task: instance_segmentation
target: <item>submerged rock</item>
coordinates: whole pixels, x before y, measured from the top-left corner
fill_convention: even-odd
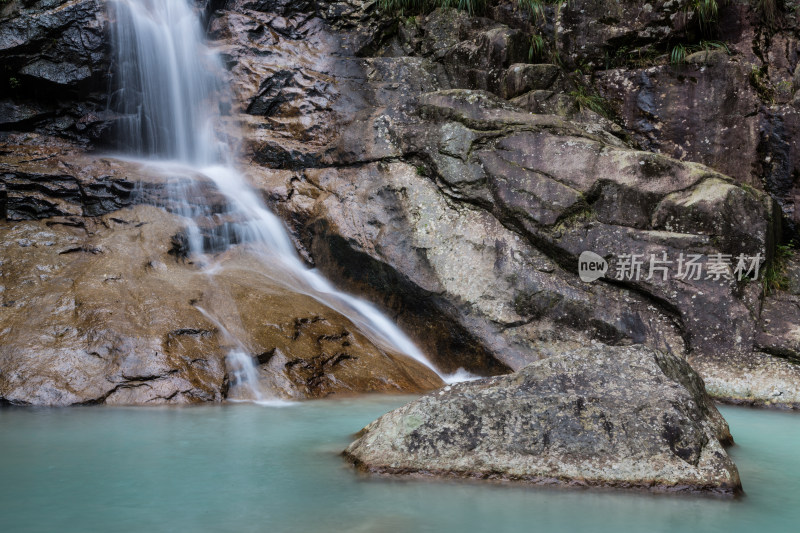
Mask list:
[[[722,445],[733,442],[728,427],[706,393],[701,379],[682,359],[640,346],[612,347],[597,345],[565,353],[530,365],[514,374],[446,387],[387,414],[366,427],[344,453],[347,458],[362,469],[375,473],[432,475],[521,481],[535,483],[649,488],[654,490],[735,493],[742,490],[738,471]]]

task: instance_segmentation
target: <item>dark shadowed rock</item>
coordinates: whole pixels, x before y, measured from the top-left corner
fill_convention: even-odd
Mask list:
[[[634,487],[673,491],[683,490],[734,493],[742,490],[737,470],[721,444],[732,442],[727,426],[705,391],[702,380],[683,360],[639,346],[616,348],[597,345],[555,356],[528,366],[512,375],[445,387],[387,414],[365,427],[344,455],[362,469],[376,473],[434,475],[553,484]]]
[[[33,130],[64,135],[84,141],[102,141],[103,124],[92,124],[91,116],[97,116],[105,108],[107,84],[109,68],[106,3],[99,0],[44,0],[4,2],[0,7],[0,57],[3,67],[0,71],[0,101],[9,98],[14,105],[0,104],[0,129]]]
[[[613,0],[575,0],[560,5],[554,17],[556,47],[562,60],[571,68],[595,69],[603,67],[617,55],[621,50],[665,48],[670,41],[686,39],[685,28],[695,20],[697,15],[687,7],[692,3],[687,0],[657,0],[645,3],[639,2],[620,2]]]
[[[759,128],[761,120],[757,113],[762,103],[748,79],[752,66],[718,51],[714,56],[720,59],[712,64],[702,61],[688,60],[684,66],[657,66],[644,69],[613,69],[599,73],[597,85],[616,109],[625,127],[642,148],[669,154],[676,158],[703,163],[748,185],[760,186],[753,163],[758,160]]]

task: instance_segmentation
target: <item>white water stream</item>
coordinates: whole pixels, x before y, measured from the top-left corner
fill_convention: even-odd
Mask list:
[[[198,218],[224,214],[232,222],[225,225],[223,234],[214,236],[216,248],[238,243],[249,243],[258,245],[266,274],[294,292],[309,295],[347,317],[373,342],[406,354],[438,373],[428,359],[392,321],[367,302],[336,290],[321,274],[306,267],[300,259],[281,221],[270,211],[232,163],[236,149],[222,139],[220,103],[230,101],[221,80],[222,65],[216,53],[206,45],[199,14],[189,0],[111,0],[112,30],[114,50],[113,88],[109,100],[109,109],[123,116],[119,133],[121,148],[126,152],[168,171],[180,166],[186,175],[200,174],[210,179],[227,200],[226,212],[218,214],[191,204],[184,189],[174,188],[171,203],[181,205],[177,212],[187,218],[189,251],[193,254],[207,253],[203,237],[194,221]],[[243,396],[263,400],[252,358],[237,348],[228,357],[229,372],[240,385],[251,390]],[[443,376],[447,381],[464,380],[468,375],[461,371],[451,377]],[[206,272],[213,277],[212,266]]]

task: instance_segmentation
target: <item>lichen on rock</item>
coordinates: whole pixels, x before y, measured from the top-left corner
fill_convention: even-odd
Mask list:
[[[544,359],[510,375],[449,386],[425,396],[387,414],[365,427],[343,454],[360,469],[375,473],[443,476],[577,486],[633,487],[664,491],[705,491],[732,494],[742,491],[738,471],[722,445],[732,443],[729,428],[706,393],[701,379],[684,360],[640,346],[614,348],[596,345]]]

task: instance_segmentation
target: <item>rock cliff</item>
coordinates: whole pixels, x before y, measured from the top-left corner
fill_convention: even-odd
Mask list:
[[[722,6],[713,29],[701,29],[689,2],[547,2],[538,16],[519,9],[517,2],[494,1],[479,15],[443,8],[400,17],[367,0],[295,2],[279,0],[216,0],[203,3],[210,40],[222,52],[238,105],[232,110],[242,127],[228,132],[242,139],[241,167],[287,225],[303,258],[344,288],[368,298],[391,315],[445,372],[464,368],[485,375],[502,374],[596,341],[610,345],[640,344],[687,359],[706,380],[714,397],[735,402],[800,406],[800,350],[794,330],[800,319],[800,305],[790,287],[796,179],[794,73],[798,60],[796,18],[788,4],[773,19],[742,1]],[[109,68],[106,11],[94,1],[53,1],[3,3],[0,14],[4,69],[0,82],[0,203],[5,233],[69,218],[71,224],[89,226],[164,200],[159,180],[92,153],[111,146],[116,118],[105,111]],[[648,278],[646,263],[639,278],[615,278],[623,254],[660,257],[761,255],[769,280]],[[608,276],[590,284],[578,279],[578,256],[589,249],[610,261]],[[3,348],[0,397],[8,397],[9,379],[33,380],[39,370],[16,370],[21,351]],[[18,280],[4,276],[4,306],[3,325],[32,311],[10,295]],[[60,164],[44,170],[40,152],[29,155],[18,146],[37,152],[58,151]],[[53,238],[30,230],[30,242]],[[410,388],[433,386],[429,375]],[[87,263],[100,262],[101,254],[85,254]],[[260,360],[263,373],[278,363]],[[167,313],[169,301],[153,303]],[[90,353],[85,342],[74,349]]]

